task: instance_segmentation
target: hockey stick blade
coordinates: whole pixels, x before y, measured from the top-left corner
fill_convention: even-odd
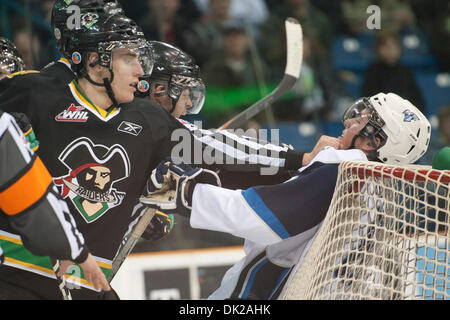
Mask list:
[[[155,214],[156,209],[152,208],[147,208],[145,212],[138,222],[135,226],[129,237],[127,238],[126,242],[120,250],[113,262],[111,272],[108,278],[108,281],[111,282],[114,277],[125,260],[131,252],[142,235]]]
[[[220,129],[232,129],[236,128],[269,106],[278,99],[289,91],[294,86],[300,75],[301,71],[303,56],[303,37],[301,25],[295,18],[287,18],[285,22],[287,47],[287,59],[284,77],[276,88],[267,96],[258,101],[234,117],[219,128]]]

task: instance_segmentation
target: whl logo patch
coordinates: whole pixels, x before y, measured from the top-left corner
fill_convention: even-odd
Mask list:
[[[55,117],[55,120],[61,122],[86,122],[88,119],[88,111],[86,111],[85,107],[81,106],[75,106],[73,103],[69,106],[70,107],[59,114]]]
[[[136,136],[138,136],[142,130],[142,126],[132,123],[126,121],[122,121],[117,130],[123,132]]]

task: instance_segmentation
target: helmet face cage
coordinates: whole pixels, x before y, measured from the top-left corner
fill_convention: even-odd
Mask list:
[[[72,30],[68,48],[73,71],[79,76],[86,76],[86,62],[88,61],[90,53],[99,53],[99,59],[90,65],[91,67],[97,64],[107,68],[112,72],[112,67],[113,51],[123,47],[129,50],[135,49],[140,61],[145,75],[152,72],[154,60],[152,48],[145,39],[142,31],[134,21],[121,14],[115,15],[100,14],[96,23],[90,27],[84,27],[82,29]]]
[[[178,101],[182,93],[186,88],[189,89],[189,93],[192,106],[185,111],[190,114],[195,114],[199,113],[203,106],[205,99],[205,86],[203,82],[200,78],[196,78],[185,76],[179,75],[175,75],[171,77],[169,85],[169,95],[173,100]]]
[[[24,69],[24,64],[23,60],[19,57],[16,57],[9,54],[5,55],[1,54],[3,55],[0,55],[0,75],[3,71],[7,71],[10,74],[25,70]]]
[[[346,121],[346,120],[360,117],[368,115],[369,120],[364,128],[360,131],[359,135],[365,137],[370,138],[381,134],[382,138],[384,135],[382,129],[385,124],[383,120],[376,111],[367,98],[362,98],[364,99],[359,100],[349,107],[344,113],[342,121]]]
[[[113,52],[119,49],[126,49],[137,56],[144,73],[144,76],[150,75],[152,73],[154,64],[153,51],[152,47],[143,39],[138,39],[136,40],[129,40],[115,41],[105,42],[99,43],[97,51],[99,55],[99,64],[103,66],[112,70],[112,66]]]
[[[25,64],[18,51],[14,44],[9,40],[4,38],[0,38],[0,69],[4,71],[7,71],[9,74],[25,70]]]

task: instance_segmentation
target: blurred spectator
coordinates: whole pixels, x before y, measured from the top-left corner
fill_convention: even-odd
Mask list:
[[[395,30],[398,32],[410,31],[416,28],[416,18],[409,1],[403,0],[342,0],[341,3],[343,14],[348,26],[348,32],[353,35],[358,35],[367,32],[372,32],[367,27],[367,20],[370,15],[367,11],[367,8],[372,5],[376,5],[380,7],[381,17],[381,29],[390,29]]]
[[[442,107],[441,106],[438,116],[439,139],[440,146],[438,146],[439,150],[442,147],[446,146],[450,146],[450,105],[447,105]]]
[[[397,94],[408,100],[412,103],[425,114],[425,104],[422,93],[417,83],[413,72],[407,67],[400,64],[400,59],[402,51],[401,47],[400,38],[396,32],[388,31],[382,31],[377,34],[375,49],[376,51],[376,59],[369,67],[366,73],[362,86],[362,96],[370,96],[379,92],[392,92]]]
[[[219,104],[228,101],[234,101],[220,111],[218,109],[213,112],[211,108],[218,108],[217,104],[210,100],[208,104],[208,108],[211,112],[206,112],[211,126],[215,127],[222,124],[224,118],[230,118],[234,112],[244,107],[248,107],[252,103],[259,99],[264,93],[266,82],[267,68],[259,57],[252,57],[249,47],[249,37],[243,27],[236,26],[225,28],[221,36],[223,47],[216,56],[211,58],[205,65],[202,70],[203,76],[209,92],[207,100],[214,96],[221,96]]]
[[[339,81],[338,75],[329,59],[323,57],[315,53],[321,51],[321,45],[315,38],[311,37],[308,28],[303,28],[303,63],[300,77],[291,92],[293,96],[292,98],[278,101],[274,106],[274,110],[277,120],[284,121],[294,121],[331,120],[336,120],[341,113],[342,109],[348,106],[352,99],[347,95],[341,81]]]
[[[265,22],[268,16],[268,9],[265,0],[231,0],[229,16],[229,20],[230,24],[248,22],[252,26],[256,28],[264,22]],[[208,11],[208,6],[209,0],[194,0],[205,15]]]
[[[209,10],[202,20],[195,23],[192,27],[192,31],[187,38],[186,51],[193,55],[199,65],[203,67],[207,61],[219,54],[222,48],[221,34],[226,27],[229,26],[229,17],[231,0],[209,0]]]
[[[35,34],[31,34],[26,30],[20,30],[15,33],[13,41],[15,44],[24,61],[27,70],[34,69],[38,70],[47,64],[49,62],[43,60],[40,55],[41,43],[38,36]]]
[[[348,33],[352,35],[357,35],[368,31],[366,23],[368,16],[366,9],[375,2],[371,0],[341,0],[341,5],[344,18],[347,23],[348,29]]]
[[[438,125],[437,129],[436,134],[432,133],[430,143],[428,149],[426,153],[420,161],[420,164],[431,165],[434,158],[437,152],[446,146],[450,146],[450,105],[444,105],[439,109],[438,116]]]
[[[411,6],[410,0],[378,0],[382,12],[381,17],[381,25],[382,29],[389,28],[397,31],[398,32],[404,32],[413,31],[417,29],[417,23],[416,18]]]
[[[136,21],[142,21],[148,14],[148,0],[118,0],[124,10],[125,14],[129,17]],[[201,13],[194,0],[181,0],[179,10],[177,14],[182,15],[184,19],[192,23],[200,18],[202,13]]]
[[[205,64],[203,73],[205,81],[207,85],[227,87],[231,87],[255,85],[257,84],[256,74],[249,51],[249,39],[244,29],[237,27],[231,27],[225,29],[222,34],[223,49],[218,56],[213,58]]]
[[[310,3],[318,9],[329,18],[331,25],[332,23],[333,29],[335,34],[342,34],[346,32],[347,28],[347,23],[344,17],[341,4],[341,0],[336,1],[322,0],[315,0]]]
[[[321,50],[314,53],[323,56],[328,55],[330,48],[333,32],[332,27],[327,18],[321,11],[310,5],[309,0],[284,0],[282,5],[274,7],[267,21],[261,27],[261,32],[262,38],[260,42],[261,50],[267,63],[271,68],[271,80],[278,81],[283,72],[280,68],[284,68],[286,56],[286,44],[285,27],[284,23],[286,18],[291,17],[298,19],[304,29],[308,29],[310,34],[310,38],[314,38],[319,42]]]
[[[450,13],[450,1],[435,0],[421,1],[415,0],[413,3],[418,20],[422,29],[431,41],[431,48],[432,52],[436,57],[441,71],[450,72]]]
[[[185,41],[184,32],[189,28],[190,22],[185,19],[182,12],[180,12],[180,0],[147,0],[148,8],[148,14],[141,20],[139,25],[141,26],[147,39],[161,41],[174,45],[181,48],[185,48]]]
[[[40,11],[45,19],[48,23],[50,26],[51,20],[51,14],[54,3],[54,0],[42,0],[41,3],[40,8],[39,12]]]

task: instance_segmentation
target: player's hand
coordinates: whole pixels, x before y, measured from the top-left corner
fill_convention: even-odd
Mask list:
[[[166,213],[176,213],[185,216],[189,216],[191,208],[191,198],[196,183],[206,183],[220,186],[220,180],[216,173],[209,170],[192,167],[181,162],[176,164],[170,159],[166,159],[156,167],[153,171],[143,195],[140,199],[141,203],[151,207],[159,209]]]
[[[171,161],[161,161],[158,165],[152,172],[147,184],[146,190],[144,192],[145,195],[155,194],[153,193],[157,192],[163,192],[169,189],[172,179],[169,172],[169,166],[171,165]]]
[[[85,262],[81,263],[80,265],[83,270],[85,278],[88,282],[93,284],[96,289],[101,289],[104,291],[110,291],[111,289],[109,283],[108,283],[104,274],[91,254],[89,253],[88,257]]]
[[[156,211],[156,212],[143,234],[142,233],[142,238],[148,240],[157,241],[161,239],[167,235],[173,229],[174,223],[174,214],[166,214],[160,211]]]
[[[96,262],[92,255],[89,253],[88,257],[84,262],[79,264],[83,271],[86,279],[89,283],[93,283],[96,289],[102,289],[106,291],[112,290],[111,289],[107,281],[105,276]],[[65,275],[69,267],[75,263],[69,260],[64,260],[60,262],[60,267],[57,273],[57,277],[61,277]]]
[[[59,277],[60,277],[64,276],[67,272],[67,270],[70,266],[74,264],[74,262],[70,260],[62,260],[61,259],[60,264],[58,271],[56,275]]]
[[[340,148],[340,144],[339,139],[334,137],[323,135],[319,138],[319,139],[312,151],[309,153],[305,153],[303,157],[302,164],[302,166],[308,165],[315,156],[322,150],[327,146],[330,146],[336,148],[334,149],[338,149]]]

